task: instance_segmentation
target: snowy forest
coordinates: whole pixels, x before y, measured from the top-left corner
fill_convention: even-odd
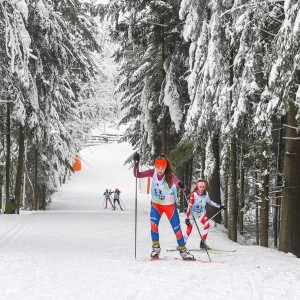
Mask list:
[[[223,215],[217,215],[216,221],[224,224],[232,241],[237,241],[238,235],[254,234],[258,245],[277,248],[284,252],[291,252],[300,258],[300,155],[300,2],[296,0],[112,0],[108,1],[52,0],[0,0],[0,117],[0,193],[1,207],[8,205],[13,194],[18,209],[45,210],[53,194],[72,170],[73,158],[84,147],[91,129],[107,118],[121,114],[117,124],[127,124],[122,140],[130,143],[139,154],[144,165],[152,165],[154,158],[163,152],[169,156],[178,175],[190,189],[199,177],[208,181],[211,199],[228,207]],[[109,57],[117,67],[117,75],[107,67]],[[178,208],[184,211],[184,199],[182,194]],[[105,54],[106,48],[113,49],[109,55]],[[217,211],[212,209],[207,212],[212,215]],[[131,164],[131,155],[125,163]]]

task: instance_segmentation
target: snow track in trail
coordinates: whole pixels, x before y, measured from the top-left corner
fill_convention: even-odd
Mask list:
[[[5,216],[6,215],[2,216],[5,218],[9,218],[11,223],[11,227],[6,229],[7,230],[1,232],[0,242],[0,246],[3,250],[4,249],[8,247],[16,241],[19,237],[23,235],[23,234],[26,230],[28,226],[28,224],[24,218],[19,219],[17,215],[13,215]]]
[[[27,215],[0,215],[0,269],[1,283],[0,300],[11,300],[87,300],[124,300],[139,299],[152,300],[156,298],[168,300],[182,299],[231,300],[273,300],[277,299],[298,300],[300,293],[300,260],[292,255],[257,246],[243,246],[229,240],[222,226],[212,227],[208,237],[210,247],[224,249],[237,249],[232,253],[209,253],[212,260],[224,261],[224,265],[176,261],[172,259],[159,262],[140,262],[134,259],[135,213],[135,181],[131,169],[122,164],[133,152],[128,143],[95,146],[91,149],[86,149],[80,154],[83,158],[82,171],[77,173],[53,196],[53,200],[47,210]],[[150,202],[148,196],[138,193],[137,238],[137,258],[149,257],[151,250],[150,221],[149,216]],[[176,247],[176,239],[168,220],[162,215],[159,228],[162,257],[180,258],[179,252],[166,252]],[[126,211],[103,209],[103,193],[106,188],[117,188],[121,190],[122,199],[127,209]],[[193,231],[188,242],[188,248],[197,248],[199,244],[199,236],[197,231]],[[208,260],[206,252],[193,252],[196,258]],[[185,215],[180,213],[182,228],[186,229],[184,223]]]

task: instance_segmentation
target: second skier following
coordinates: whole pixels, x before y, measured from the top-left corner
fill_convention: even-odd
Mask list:
[[[204,248],[208,249],[210,248],[206,243],[207,236],[209,231],[210,225],[208,218],[206,214],[206,204],[225,210],[226,208],[223,204],[218,204],[211,200],[206,190],[206,182],[203,180],[198,180],[195,190],[191,193],[188,205],[185,222],[187,226],[186,231],[184,238],[185,242],[187,242],[188,238],[192,231],[194,223],[194,221],[199,220],[204,227],[204,231],[201,237],[200,248]]]
[[[176,206],[177,192],[176,186],[183,189],[184,184],[178,180],[178,178],[174,175],[172,167],[169,161],[165,155],[160,155],[155,161],[155,168],[140,172],[139,169],[139,154],[135,153],[133,157],[134,161],[134,174],[137,178],[152,177],[151,188],[151,204],[150,219],[151,227],[152,247],[151,258],[158,258],[161,250],[159,239],[159,222],[163,213],[165,213],[172,227],[176,237],[179,251],[181,256],[184,260],[194,260],[194,256],[187,251],[181,228],[179,216]]]

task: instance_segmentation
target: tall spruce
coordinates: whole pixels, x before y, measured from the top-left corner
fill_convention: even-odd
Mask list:
[[[131,142],[135,149],[139,150],[143,162],[151,162],[153,157],[163,152],[167,154],[173,149],[179,141],[182,134],[182,127],[184,106],[188,101],[187,87],[182,75],[186,70],[185,61],[187,57],[188,48],[181,35],[182,23],[178,16],[180,1],[170,0],[166,1],[111,1],[110,12],[113,22],[111,36],[121,44],[114,56],[120,64],[120,74],[121,80],[116,90],[120,94],[120,98],[124,112],[121,123],[131,122],[131,126],[125,133],[125,139]]]
[[[280,229],[279,250],[286,252],[291,252],[300,258],[300,241],[299,236],[300,222],[298,217],[299,205],[299,189],[300,185],[299,178],[299,156],[300,152],[299,133],[299,100],[300,90],[299,86],[300,82],[299,62],[300,54],[300,18],[299,20],[300,5],[299,1],[285,1],[281,8],[284,13],[284,18],[277,37],[275,46],[276,50],[273,57],[274,58],[269,80],[270,87],[273,93],[272,94],[273,107],[277,109],[283,116],[286,112],[287,118],[286,124],[283,124],[285,131],[283,138],[285,142],[283,169],[283,180],[284,184],[282,196],[282,216]]]
[[[7,35],[0,34],[6,38],[0,47],[2,53],[6,53],[1,58],[2,66],[1,79],[4,83],[1,87],[1,94],[6,98],[11,98],[11,108],[12,130],[20,129],[20,137],[12,136],[12,141],[13,150],[19,143],[19,155],[18,164],[13,163],[11,167],[12,175],[9,179],[14,180],[16,173],[17,177],[16,185],[14,191],[20,203],[20,193],[24,169],[27,174],[28,181],[27,198],[29,207],[36,209],[44,209],[47,202],[59,183],[59,176],[64,172],[66,167],[71,169],[74,154],[80,149],[83,133],[87,134],[90,128],[88,118],[97,117],[96,112],[92,115],[80,109],[80,102],[96,91],[88,82],[98,74],[98,67],[95,62],[94,54],[101,51],[97,38],[97,27],[90,13],[89,6],[79,1],[63,1],[41,0],[32,2],[27,6],[25,1],[6,1],[0,4],[0,13],[4,17],[0,27],[2,34],[6,28]],[[23,169],[24,146],[26,140],[27,160]],[[16,161],[17,154],[13,152],[14,159],[11,161]]]

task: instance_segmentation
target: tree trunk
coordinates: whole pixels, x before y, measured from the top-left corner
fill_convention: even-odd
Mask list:
[[[241,145],[241,149],[240,166],[240,181],[239,206],[239,210],[238,214],[239,218],[239,232],[242,236],[243,235],[244,221],[244,214],[243,210],[244,206],[244,152],[243,145]]]
[[[6,116],[7,114],[6,127],[6,152],[7,150],[6,155],[6,204],[8,204],[10,199],[10,158],[11,152],[11,138],[10,133],[11,129],[10,122],[10,105],[11,104],[7,103],[7,111]]]
[[[68,169],[66,165],[64,175],[62,181],[63,184],[67,183],[66,182],[67,177],[67,173]]]
[[[189,175],[188,173],[189,179],[189,188],[191,189],[192,184],[193,172],[193,156],[189,161],[190,166]]]
[[[259,245],[260,236],[260,232],[259,227],[260,229],[259,220],[259,204],[257,200],[255,200],[255,208],[256,206],[255,213],[255,222],[256,240],[256,245]],[[257,184],[255,186],[255,199],[258,199],[259,197],[259,190]],[[259,181],[258,180],[258,171],[256,171],[255,174],[255,182]],[[256,170],[258,170],[258,167],[255,163]]]
[[[228,176],[225,175],[224,186],[225,184],[224,189],[224,204],[227,208],[228,206]],[[224,227],[228,229],[228,211],[227,209],[224,213]]]
[[[167,129],[165,117],[164,117],[161,124],[161,137],[162,149],[162,153],[166,155],[168,155],[168,151],[167,134]]]
[[[3,203],[2,201],[5,194],[4,189],[5,189],[4,184],[4,171],[5,169],[3,165],[1,163],[0,168],[0,214],[2,211],[3,207]],[[5,105],[0,105],[0,118],[3,118],[4,120],[5,112]],[[0,132],[5,132],[5,126],[4,122],[0,122]],[[3,150],[4,148],[5,150],[5,142],[3,138],[1,136],[0,138],[0,142]],[[0,94],[0,98],[2,96],[1,92]]]
[[[230,156],[230,171],[231,175],[230,186],[230,200],[229,221],[230,233],[229,237],[232,241],[236,242],[237,240],[237,215],[238,211],[237,202],[237,187],[236,189],[237,181],[236,159],[236,138],[232,137],[231,141]]]
[[[4,177],[2,172],[2,168],[0,165],[0,214],[2,211],[2,202],[3,192],[2,188],[4,183],[3,181]]]
[[[21,201],[21,192],[22,188],[23,170],[24,158],[25,148],[25,127],[22,125],[20,125],[19,130],[19,146],[18,161],[16,178],[15,195],[15,199],[17,207],[17,212],[19,215],[19,208]]]
[[[255,217],[255,221],[256,237],[256,244],[259,245],[260,237],[260,229],[259,214],[259,204],[260,203],[256,202],[256,208],[255,213],[256,213]]]
[[[277,150],[278,148],[277,159],[277,164],[276,189],[277,191],[275,195],[275,205],[273,221],[274,239],[274,247],[278,247],[278,236],[280,220],[280,213],[281,197],[281,193],[278,191],[281,189],[283,182],[282,183],[283,162],[283,152],[284,147],[283,138],[283,130],[282,128],[285,118],[286,117],[282,117],[280,125],[279,136],[278,141],[278,145]]]
[[[168,146],[168,138],[167,129],[168,125],[166,121],[166,116],[164,116],[162,120],[161,132],[162,132],[161,136],[162,148],[162,153],[168,155],[169,151]],[[161,30],[161,53],[162,65],[161,70],[162,74],[162,78],[165,79],[166,76],[165,71],[163,67],[163,65],[165,62],[165,36],[164,27],[162,27]],[[164,19],[163,17],[160,21],[161,24],[164,24]]]
[[[295,118],[298,111],[293,102],[290,103],[290,108],[287,114],[287,125],[292,127],[286,127],[285,138],[285,151],[283,173],[284,184],[282,202],[282,210],[280,234],[279,251],[290,252],[300,258],[300,220],[299,216],[300,206],[299,196],[300,192],[300,133],[296,130],[297,122]]]
[[[236,242],[237,240],[237,196],[236,189],[237,175],[236,166],[237,168],[236,155],[236,140],[235,133],[232,133],[230,148],[230,193],[229,214],[228,235],[231,240]],[[229,86],[233,86],[234,72],[233,68],[234,62],[234,47],[232,47],[230,51],[229,67]],[[230,107],[233,102],[233,93],[231,89],[229,95],[229,99]]]
[[[42,184],[41,190],[41,194],[40,199],[41,197],[40,209],[42,210],[46,210],[46,185],[44,184]]]
[[[35,170],[34,187],[34,191],[33,206],[34,210],[37,210],[38,208],[38,149],[35,149]]]
[[[261,153],[261,182],[262,186],[261,195],[260,221],[260,245],[266,247],[268,247],[268,238],[269,216],[269,180],[268,159],[268,151],[267,146],[265,142],[264,141],[262,146]]]
[[[182,192],[180,192],[180,205],[179,210],[180,212],[184,212],[186,204],[185,201],[186,203],[184,196]]]
[[[215,160],[215,168],[209,181],[209,194],[211,199],[215,202],[219,204],[221,203],[220,184],[220,174],[219,170],[220,170],[219,148],[219,135],[215,134],[213,138],[212,149],[213,147],[213,153]],[[209,205],[206,206],[207,210],[207,214],[209,218],[210,218],[219,211],[219,209]],[[218,214],[214,219],[215,222],[220,224],[222,219],[221,214]]]

